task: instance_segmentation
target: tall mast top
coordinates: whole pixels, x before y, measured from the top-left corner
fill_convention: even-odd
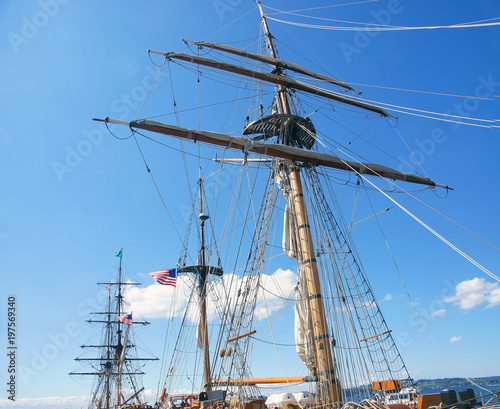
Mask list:
[[[272,40],[272,36],[269,30],[268,23],[267,25],[267,20],[263,12],[262,6],[261,2],[258,2],[258,5],[264,27],[270,51],[273,58],[277,58],[277,55],[276,50],[274,44]]]
[[[262,5],[259,1],[258,5],[260,12],[266,36],[269,49],[273,58],[277,59],[277,55],[272,36],[269,30],[268,24],[262,9]],[[287,114],[291,114],[291,112],[286,93],[286,88],[282,85],[278,86],[280,87],[276,86],[277,91],[277,95],[279,96],[281,103],[281,113]],[[276,63],[276,69],[278,66]]]

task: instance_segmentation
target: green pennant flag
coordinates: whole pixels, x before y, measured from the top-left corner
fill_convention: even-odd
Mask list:
[[[122,248],[116,253],[116,257],[120,257],[121,259],[122,255]]]

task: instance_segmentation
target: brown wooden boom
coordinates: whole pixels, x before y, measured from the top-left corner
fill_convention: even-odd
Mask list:
[[[217,380],[213,380],[212,385],[218,384],[219,385],[245,385],[268,384],[293,383],[300,382],[310,382],[314,380],[314,378],[308,377],[273,377],[269,378],[251,378],[239,379]]]
[[[112,123],[172,136],[197,142],[203,142],[249,153],[253,153],[300,162],[316,166],[321,166],[381,177],[452,190],[452,188],[434,182],[428,178],[412,174],[407,174],[381,165],[343,160],[337,156],[279,144],[265,143],[249,140],[248,138],[232,136],[231,135],[206,131],[193,130],[149,120],[133,121],[128,122],[109,118],[101,119],[94,118],[95,121]]]
[[[221,62],[202,57],[199,57],[181,53],[172,53],[149,50],[150,53],[161,55],[168,59],[175,59],[213,68],[224,71],[233,73],[263,81],[305,92],[367,110],[386,117],[388,116],[395,117],[389,114],[383,109],[377,106],[360,101],[351,97],[346,96],[321,88],[317,87],[283,76],[270,73],[263,73],[235,65]]]
[[[197,42],[183,39],[184,42],[194,44],[200,47],[204,47],[229,53],[262,62],[274,65],[280,69],[285,69],[306,75],[312,78],[319,79],[357,93],[361,95],[361,92],[355,89],[348,84],[323,74],[313,72],[296,64],[283,60],[258,54],[247,52],[234,47],[213,43],[201,42]]]

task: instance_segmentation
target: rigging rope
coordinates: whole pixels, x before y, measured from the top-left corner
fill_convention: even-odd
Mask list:
[[[205,37],[205,42],[209,39],[227,28],[254,11],[256,8],[257,10],[257,6],[256,6],[235,20],[223,27],[222,28],[206,38]]]
[[[144,155],[137,139],[134,131],[134,139],[138,148],[138,149],[146,167],[148,173],[159,196],[164,208],[166,211],[175,231],[181,242],[182,242],[182,238],[177,228],[173,218],[170,213],[167,206],[165,201],[160,191],[153,175]]]
[[[302,23],[288,21],[269,16],[268,18],[281,23],[303,27],[327,30],[346,31],[377,31],[375,32],[384,31],[404,31],[417,30],[440,29],[471,28],[479,27],[494,26],[500,25],[500,22],[480,23],[473,23],[473,22],[450,25],[438,26],[423,26],[419,27],[397,26],[384,25],[372,23],[366,23],[342,21],[343,22],[353,24],[366,24],[363,26],[356,26],[352,27],[340,26],[331,26]],[[323,19],[318,17],[306,16],[299,15],[299,16],[312,18]],[[339,20],[331,20],[335,22]]]
[[[475,96],[467,96],[454,94],[442,93],[427,91],[399,88],[383,86],[374,85],[357,83],[352,83],[348,83],[351,85],[368,87],[385,89],[392,90],[403,91],[417,93],[429,94],[433,95],[444,96],[456,97],[470,99],[486,100],[490,101],[494,101],[494,98],[490,98]]]
[[[275,340],[274,333],[272,329],[272,325],[270,321],[270,314],[268,313],[267,315],[269,324],[268,328],[270,332],[273,342],[278,360],[283,374],[286,379],[286,383],[290,393],[294,393],[291,385],[288,379],[281,357],[278,350],[276,341]],[[263,297],[264,301],[265,309],[268,310],[266,298],[264,293]],[[302,407],[298,401],[297,404],[301,407],[302,409]]]
[[[480,122],[495,123],[495,120],[488,119],[476,118],[471,117],[454,115],[445,113],[441,113],[430,111],[422,110],[414,108],[400,106],[367,99],[366,101],[379,104],[385,106],[393,108],[397,108],[404,109],[411,111],[419,112],[436,115],[449,117],[450,118],[465,119]],[[493,126],[481,126],[484,127],[495,127]],[[405,112],[403,111],[396,111],[399,112]],[[439,117],[434,119],[440,119]],[[456,123],[462,123],[461,121]],[[454,121],[449,121],[452,122]],[[472,125],[474,124],[469,124]],[[475,125],[478,126],[480,125]]]
[[[394,255],[387,239],[383,231],[380,223],[378,219],[375,214],[376,221],[383,238],[390,254],[394,265],[402,284],[406,294],[422,325],[431,340],[442,355],[445,359],[462,377],[466,379],[472,384],[486,391],[491,392],[491,391],[477,384],[465,375],[456,367],[452,363],[441,349],[435,340],[430,333],[413,300],[409,293],[408,289],[404,281],[401,273],[395,259]],[[366,194],[367,198],[373,212],[375,213],[372,203],[367,193]]]
[[[441,235],[399,203],[392,198],[390,196],[367,179],[364,175],[360,174],[361,179],[362,178],[376,189],[412,218],[446,244],[459,254],[496,281],[500,283],[500,278],[469,256],[463,251],[456,246]]]
[[[306,11],[322,9],[337,7],[354,5],[366,3],[377,2],[381,0],[364,0],[366,1],[361,1],[350,3],[336,4],[319,7],[308,8],[289,11],[282,11],[269,6],[265,6],[266,9],[273,10],[277,11],[278,12],[274,14],[283,14]],[[272,15],[269,13],[265,15],[267,16]]]
[[[420,162],[416,157],[413,151],[408,145],[406,141],[403,137],[399,130],[398,131],[397,127],[394,128],[408,150],[417,164],[418,164],[420,168],[423,172],[426,177],[429,177],[427,173]]]
[[[441,235],[420,219],[399,203],[396,201],[385,192],[373,183],[362,174],[358,174],[360,177],[385,196],[398,207],[429,231],[463,257],[482,271],[488,275],[496,281],[500,283],[500,278],[479,263]],[[403,189],[387,178],[382,177],[372,170],[371,171],[382,179],[404,191]],[[356,159],[346,153],[352,160],[356,161]],[[354,169],[350,168],[353,172],[357,173]],[[349,167],[349,163],[345,162],[344,163]],[[330,149],[323,144],[329,151]]]

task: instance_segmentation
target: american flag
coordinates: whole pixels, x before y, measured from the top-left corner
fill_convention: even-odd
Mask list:
[[[158,283],[162,285],[170,285],[175,287],[176,285],[176,278],[177,276],[176,269],[172,269],[168,270],[162,270],[147,274],[149,275]]]
[[[130,314],[126,314],[118,317],[118,320],[124,324],[128,325],[132,325],[132,313]]]

